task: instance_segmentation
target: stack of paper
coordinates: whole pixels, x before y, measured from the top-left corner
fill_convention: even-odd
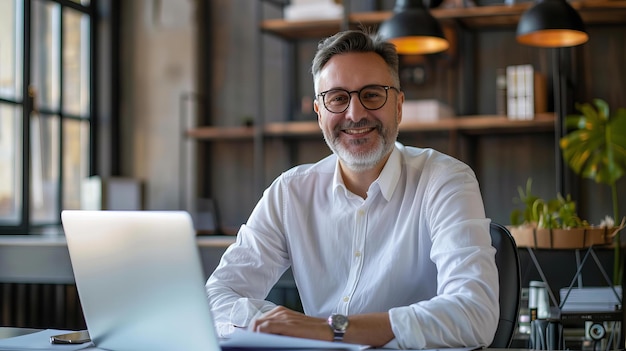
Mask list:
[[[286,6],[284,10],[284,16],[286,20],[301,20],[324,19],[335,19],[343,17],[343,6],[338,4],[331,0],[292,0],[290,5]]]
[[[612,287],[594,287],[572,288],[567,296],[568,289],[564,288],[560,290],[560,295],[561,301],[564,301],[562,309],[562,312],[607,312],[616,311],[618,305],[621,305],[622,291],[621,286]]]
[[[402,118],[401,125],[413,122],[428,122],[453,117],[455,114],[453,109],[449,106],[433,99],[428,99],[424,100],[405,100],[402,107]]]

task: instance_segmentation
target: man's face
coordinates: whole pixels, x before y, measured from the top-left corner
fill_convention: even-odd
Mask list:
[[[324,105],[323,97],[319,96],[315,99],[314,109],[318,116],[318,122],[329,147],[339,158],[343,165],[354,171],[363,171],[371,169],[381,164],[392,150],[396,139],[401,118],[401,109],[404,98],[404,94],[392,88],[386,91],[387,97],[386,103],[379,109],[373,110],[366,109],[359,99],[358,93],[351,93],[349,105],[346,110],[340,113],[331,113]],[[367,86],[372,85],[389,86],[394,87],[393,79],[385,62],[380,56],[374,53],[347,53],[333,56],[321,70],[317,84],[318,94],[333,89],[343,89],[347,91],[358,91]]]

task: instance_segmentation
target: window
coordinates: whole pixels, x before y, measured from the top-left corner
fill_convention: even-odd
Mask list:
[[[20,234],[45,232],[47,228],[59,228],[61,209],[80,209],[81,183],[93,171],[93,102],[95,94],[93,71],[94,23],[93,15],[96,1],[44,0],[2,0],[0,4],[0,233],[13,233]]]

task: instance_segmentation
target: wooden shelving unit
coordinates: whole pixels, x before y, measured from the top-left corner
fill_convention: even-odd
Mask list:
[[[427,123],[415,123],[402,126],[401,131],[410,132],[457,130],[463,132],[509,132],[546,131],[554,128],[554,116],[550,114],[543,114],[530,121],[512,121],[503,116],[461,116],[453,119]],[[431,9],[433,15],[444,22],[457,22],[465,27],[472,28],[506,26],[510,27],[517,24],[522,13],[533,4],[528,2],[511,5],[497,5],[462,8]],[[319,38],[333,34],[342,29],[342,19],[291,21],[280,19],[269,19],[261,22],[260,29],[264,32],[289,40],[296,40],[310,38]],[[626,23],[626,0],[585,0],[569,2],[578,10],[586,23]],[[199,140],[242,140],[254,138],[257,131],[256,127],[234,126],[225,127],[213,126],[205,126],[187,130],[187,137]],[[319,129],[315,121],[309,122],[276,122],[266,124],[260,134],[264,137],[302,137],[318,135]],[[351,27],[377,25],[391,16],[391,11],[353,13],[348,15],[347,19]]]
[[[436,8],[431,10],[433,16],[445,22],[457,22],[463,26],[469,28],[508,26],[516,26],[522,13],[531,6],[533,2],[526,2],[512,5],[503,5],[481,6],[462,8]],[[266,32],[287,39],[315,38],[332,35],[342,28],[342,20],[290,21],[282,19],[272,19],[261,22],[261,29]],[[591,24],[598,23],[626,23],[626,1],[620,0],[585,0],[583,1],[571,1],[570,4],[579,11],[584,22]],[[391,16],[393,12],[387,11],[379,12],[364,12],[350,14],[347,19],[350,26],[355,27],[362,25],[370,26],[377,25]]]
[[[511,121],[502,116],[462,116],[449,120],[445,120],[429,123],[416,123],[402,126],[402,131],[410,132],[455,130],[467,132],[471,131],[496,132],[502,131],[511,132],[517,130],[521,132],[550,130],[553,126],[554,116],[549,115],[540,115],[529,121]],[[533,4],[529,2],[509,5],[475,6],[477,7],[432,9],[432,15],[443,21],[455,21],[468,28],[508,26],[513,26],[517,24],[522,13]],[[260,29],[265,32],[289,40],[312,38],[318,38],[334,34],[342,28],[342,20],[319,20],[289,21],[282,19],[269,19],[261,22]],[[626,0],[584,0],[582,1],[572,1],[571,5],[578,10],[586,23],[626,23]],[[227,127],[207,126],[187,130],[188,137],[200,140],[241,140],[250,139],[255,136],[256,127],[232,126]],[[319,129],[316,122],[292,122],[270,123],[263,127],[262,137],[293,137],[319,135]],[[350,14],[346,17],[350,26],[367,25],[377,25],[391,16],[391,11],[380,11],[378,12],[363,12]]]
[[[534,3],[530,1],[511,5],[493,5],[462,8],[438,8],[430,10],[457,39],[456,52],[446,54],[439,65],[423,60],[438,76],[431,76],[441,84],[419,87],[404,85],[408,92],[421,99],[425,88],[450,105],[461,115],[432,122],[406,122],[400,125],[400,136],[409,144],[438,148],[476,167],[487,184],[499,190],[486,193],[487,205],[507,201],[497,191],[517,185],[518,170],[533,172],[546,179],[553,177],[547,169],[553,166],[542,162],[529,162],[523,152],[550,154],[554,145],[549,134],[557,130],[554,113],[537,114],[532,120],[513,120],[501,115],[491,115],[490,97],[496,97],[492,88],[485,88],[494,78],[493,70],[523,61],[535,64],[541,73],[548,74],[554,64],[551,60],[552,52],[532,49],[523,51],[516,47],[514,30],[521,16]],[[322,134],[316,120],[297,121],[301,116],[290,116],[288,111],[279,116],[271,115],[272,123],[266,119],[262,108],[253,126],[237,126],[235,119],[224,116],[206,118],[216,125],[195,127],[186,131],[186,136],[205,145],[210,166],[218,170],[207,182],[210,195],[220,202],[224,213],[239,215],[241,208],[255,202],[267,182],[282,170],[303,160],[307,163],[328,151],[322,139]],[[344,28],[375,27],[392,15],[392,11],[351,12],[342,19],[289,21],[280,18],[258,18],[259,37],[269,36],[282,41],[287,50],[284,60],[290,65],[296,63],[303,64],[304,60],[295,49],[336,33]],[[585,23],[597,30],[606,27],[621,27],[626,25],[626,0],[573,0],[569,3],[579,12]],[[588,90],[598,85],[604,87],[622,87],[619,83],[608,83],[602,74],[594,80],[577,77]],[[598,58],[590,56],[584,48],[573,54],[574,58],[594,66],[585,70],[597,69]],[[610,37],[609,45],[618,57],[623,47],[619,42],[620,35]],[[297,96],[285,96],[285,111],[293,110],[298,103]],[[227,190],[219,182],[236,182],[244,184]],[[597,36],[591,45],[596,51],[603,43]],[[502,165],[503,171],[492,171],[493,164]],[[289,75],[301,73],[290,67],[286,67]],[[225,225],[236,225],[241,221],[238,217]],[[611,67],[618,65],[617,58],[612,58]],[[267,63],[259,62],[259,69],[265,69]],[[501,137],[515,134],[515,140]],[[287,87],[288,92],[298,91]]]
[[[202,126],[188,130],[186,134],[188,137],[199,140],[234,140],[250,139],[254,138],[255,128],[242,126],[237,127],[235,127]]]
[[[490,115],[474,116],[461,116],[430,122],[412,122],[402,123],[400,127],[400,133],[434,132],[439,131],[456,131],[468,134],[481,134],[499,132],[516,133],[514,132],[549,131],[554,130],[554,115],[550,113],[537,114],[533,120],[513,120],[503,116]],[[256,131],[255,127],[217,127],[208,126],[192,129],[187,132],[187,136],[198,140],[233,141],[250,139],[254,137]],[[317,136],[322,134],[316,121],[301,121],[299,122],[275,122],[266,124],[263,128],[262,135],[266,137],[279,137],[291,138]]]

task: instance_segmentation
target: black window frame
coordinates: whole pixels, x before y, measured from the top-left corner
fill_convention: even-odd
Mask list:
[[[88,114],[89,128],[88,175],[97,175],[98,141],[98,89],[101,88],[98,75],[99,66],[98,53],[100,46],[98,33],[100,21],[99,13],[104,5],[119,10],[118,0],[90,0],[88,6],[69,0],[19,0],[22,4],[22,29],[23,33],[22,42],[22,78],[21,99],[12,99],[0,98],[1,104],[22,105],[21,126],[21,146],[22,150],[21,161],[22,172],[21,187],[21,204],[19,216],[19,222],[15,225],[8,225],[0,222],[0,235],[31,234],[46,233],[50,231],[60,233],[60,213],[63,208],[63,129],[63,120],[78,118],[63,112],[62,91],[60,97],[61,102],[58,109],[46,111],[42,110],[38,111],[39,116],[53,115],[58,116],[60,125],[58,132],[60,153],[58,158],[59,176],[57,187],[58,195],[56,205],[59,210],[57,216],[53,221],[39,224],[33,224],[30,211],[31,197],[31,138],[31,114],[35,108],[33,99],[29,91],[32,80],[31,67],[33,61],[31,46],[33,41],[32,34],[33,24],[32,7],[35,2],[56,4],[61,7],[59,25],[63,29],[63,8],[69,8],[89,16],[89,101]],[[63,54],[59,56],[60,87],[64,87],[62,70],[63,62]],[[62,29],[59,33],[58,43],[60,52],[62,53],[64,34]]]

